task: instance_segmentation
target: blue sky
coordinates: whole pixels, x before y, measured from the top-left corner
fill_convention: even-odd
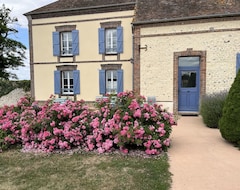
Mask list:
[[[19,67],[18,70],[14,70],[13,73],[16,73],[20,81],[21,80],[29,80],[30,78],[29,54],[29,50],[28,31],[28,24],[27,19],[23,14],[43,6],[51,3],[56,1],[58,0],[0,0],[0,5],[1,7],[4,3],[6,7],[11,9],[11,17],[17,17],[18,21],[17,25],[13,26],[18,30],[18,33],[11,37],[23,43],[27,48],[26,55],[27,59],[25,61],[25,67]]]

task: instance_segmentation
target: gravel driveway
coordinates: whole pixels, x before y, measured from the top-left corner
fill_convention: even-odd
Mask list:
[[[13,105],[17,104],[18,100],[26,95],[26,94],[23,89],[18,88],[12,91],[8,94],[6,95],[1,97],[0,100],[0,107],[1,107],[5,105]]]
[[[203,123],[201,117],[193,116],[181,116],[180,120],[178,120],[178,126],[174,127],[172,135],[172,146],[169,150],[170,167],[170,171],[173,175],[172,178],[173,182],[172,186],[172,190],[240,190],[240,153],[239,149],[228,143],[222,138],[218,129],[207,128]]]

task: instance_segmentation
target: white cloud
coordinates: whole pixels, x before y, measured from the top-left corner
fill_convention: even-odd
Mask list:
[[[51,3],[56,1],[58,0],[10,0],[1,0],[1,4],[5,4],[6,7],[11,9],[11,16],[19,18],[18,19],[18,23],[19,23],[21,27],[25,27],[26,28],[28,24],[27,21],[27,19],[23,14],[31,11],[35,9],[39,8],[43,6]]]
[[[30,71],[29,56],[29,50],[26,50],[26,57],[25,66],[23,67],[18,67],[18,70],[14,70],[14,73],[17,74],[19,80],[30,80]]]

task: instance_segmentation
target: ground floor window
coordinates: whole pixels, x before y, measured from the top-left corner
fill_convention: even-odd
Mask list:
[[[106,73],[106,93],[109,94],[116,94],[117,92],[117,71],[115,70],[107,70]]]
[[[62,78],[61,76],[62,80],[62,94],[74,94],[73,89],[73,71],[62,71]]]
[[[102,69],[100,70],[99,71],[99,88],[100,92],[99,93],[103,95],[108,94],[116,94],[120,92],[123,92],[123,71],[121,68],[121,64],[108,64],[104,65],[101,65]]]
[[[62,66],[57,66],[57,70],[54,71],[54,93],[60,95],[71,95],[80,94],[80,71],[76,69],[78,67],[75,65],[60,65]]]

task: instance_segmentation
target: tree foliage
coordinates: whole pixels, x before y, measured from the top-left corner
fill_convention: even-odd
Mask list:
[[[10,15],[11,11],[8,7],[7,9],[4,4],[0,8],[0,60],[0,78],[6,79],[13,78],[17,79],[17,78],[16,74],[12,73],[8,70],[6,69],[16,69],[20,66],[24,66],[25,52],[26,48],[22,43],[10,38],[10,36],[15,34],[18,33],[18,30],[14,28],[14,24],[16,24],[18,20],[16,19],[18,18],[11,18]]]
[[[228,141],[232,143],[236,144],[240,146],[240,71],[239,71],[231,87],[228,95],[226,100],[224,104],[222,116],[219,122],[219,126],[222,137]]]

